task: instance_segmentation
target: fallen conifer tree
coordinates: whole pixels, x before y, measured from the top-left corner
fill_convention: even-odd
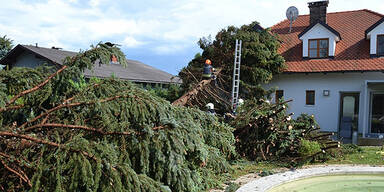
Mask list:
[[[172,106],[169,102],[154,96],[130,83],[114,79],[90,79],[87,83],[81,76],[81,71],[92,66],[97,61],[108,63],[112,55],[116,56],[123,65],[125,58],[118,48],[100,44],[90,50],[84,52],[73,58],[67,58],[63,66],[51,75],[53,68],[41,68],[35,69],[17,68],[7,71],[0,71],[0,191],[167,191],[200,191],[217,185],[216,175],[230,170],[227,160],[235,155],[232,127],[220,122],[214,117],[196,109]]]

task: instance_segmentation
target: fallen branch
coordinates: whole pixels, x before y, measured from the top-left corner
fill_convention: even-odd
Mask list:
[[[26,122],[19,127],[19,129],[24,127],[28,124],[32,123],[45,116],[48,115],[53,112],[63,108],[76,107],[74,106],[89,105],[94,104],[99,102],[100,103],[106,102],[118,99],[119,98],[125,98],[134,97],[136,96],[124,95],[118,95],[120,96],[115,96],[103,99],[96,101],[83,102],[69,103],[68,104],[66,103],[61,104],[51,109],[50,109],[31,120]]]
[[[6,169],[15,174],[23,181],[29,185],[31,188],[32,186],[31,181],[29,179],[25,174],[23,177],[23,175],[10,167],[0,158],[0,162],[3,164]]]
[[[48,127],[57,128],[62,128],[77,129],[89,131],[97,133],[103,135],[134,135],[132,134],[141,135],[144,133],[142,132],[104,132],[103,130],[89,127],[80,125],[70,125],[62,124],[48,123],[46,124],[40,124],[29,127],[24,130],[26,132],[31,131],[38,128],[50,128]],[[158,130],[166,128],[163,126],[160,126],[152,128],[152,130]]]
[[[13,97],[6,105],[7,106],[8,106],[13,103],[19,98],[25,95],[33,92],[36,91],[47,84],[51,79],[66,69],[67,67],[65,64],[63,67],[51,75],[41,83],[34,87],[30,89],[24,91]]]
[[[333,136],[335,134],[333,133],[324,133],[326,134],[321,134],[317,136],[313,137],[312,137],[309,139],[316,140],[320,140],[324,138],[325,137]]]
[[[11,159],[12,158],[12,161],[16,161],[19,165],[22,164],[21,161],[17,160],[19,159],[13,158],[12,157],[4,153],[0,152],[0,156],[2,156],[6,158]],[[24,162],[24,166],[29,167],[27,168],[31,168],[33,167],[26,165]],[[23,160],[29,163],[27,164],[32,164],[26,160],[26,159]]]
[[[191,90],[186,93],[178,99],[173,102],[172,105],[179,106],[184,106],[187,104],[189,100],[201,92],[201,91],[205,89],[207,85],[208,85],[211,83],[213,79],[208,79],[200,82]],[[216,73],[215,74],[216,76],[220,73],[221,69],[218,69]]]
[[[12,137],[19,138],[31,141],[35,143],[48,145],[53,147],[62,148],[68,148],[63,145],[53,142],[36,138],[21,134],[19,134],[8,132],[0,132],[0,136],[8,137]],[[88,157],[97,161],[97,159],[93,156],[88,153],[88,152],[72,149],[68,149],[74,152],[79,152]]]
[[[25,104],[20,104],[22,105],[8,106],[10,107],[0,108],[0,112],[4,112],[5,111],[19,109],[25,106],[23,105]]]
[[[7,137],[14,137],[23,139],[27,140],[32,141],[39,144],[45,144],[51,146],[57,147],[61,147],[61,145],[50,141],[43,140],[36,138],[21,134],[19,134],[8,132],[0,131],[0,136]]]

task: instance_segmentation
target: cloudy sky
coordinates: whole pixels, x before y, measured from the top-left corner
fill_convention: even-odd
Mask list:
[[[6,35],[14,40],[15,44],[37,44],[44,47],[61,47],[67,50],[77,51],[87,49],[90,45],[108,41],[120,44],[123,51],[129,59],[138,60],[173,74],[175,74],[192,59],[195,54],[201,51],[196,44],[199,38],[210,35],[214,36],[219,30],[229,25],[239,26],[256,21],[260,22],[263,27],[269,27],[284,19],[286,9],[292,5],[298,7],[300,14],[308,14],[307,0],[45,0],[44,0],[0,0],[0,36]],[[363,9],[370,9],[384,14],[384,4],[382,0],[330,0],[329,12]]]

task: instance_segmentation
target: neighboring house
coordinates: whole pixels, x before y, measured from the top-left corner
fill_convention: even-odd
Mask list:
[[[158,85],[181,84],[181,80],[178,78],[168,73],[145,64],[138,61],[130,60],[127,59],[127,66],[125,67],[117,63],[103,64],[102,65],[96,64],[92,70],[85,69],[84,76],[87,78],[91,77],[106,78],[113,76],[124,80],[129,80],[136,83],[147,85]],[[65,58],[74,56],[79,53],[61,50],[57,48],[46,48],[28,45],[18,45],[8,53],[5,57],[0,60],[0,64],[6,65],[10,68],[15,67],[35,67],[46,64],[59,66],[62,65]]]
[[[384,133],[384,56],[384,15],[366,9],[353,11],[327,13],[328,1],[309,2],[310,15],[300,15],[293,24],[291,34],[289,30],[289,21],[285,20],[271,27],[271,31],[279,36],[281,43],[279,53],[285,58],[287,67],[283,73],[275,77],[270,84],[266,85],[267,88],[277,88],[274,99],[282,97],[286,100],[293,99],[289,106],[289,111],[294,112],[296,117],[302,113],[313,114],[323,131],[338,133],[339,137],[347,140],[351,138],[354,130],[358,131],[364,137],[377,137]]]

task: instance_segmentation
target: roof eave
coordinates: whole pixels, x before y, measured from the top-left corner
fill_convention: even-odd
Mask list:
[[[384,69],[380,70],[343,70],[327,71],[287,71],[281,72],[284,74],[310,74],[327,73],[356,73],[373,72],[384,72]]]
[[[8,65],[7,61],[8,63],[7,58],[8,60],[10,56],[11,57],[15,54],[16,54],[17,51],[21,49],[24,50],[26,49],[21,45],[19,44],[16,46],[10,51],[1,59],[0,60],[0,64]]]
[[[20,53],[18,54],[17,51],[21,50],[30,52],[48,60],[49,61],[58,66],[61,66],[62,64],[56,62],[32,50],[31,50],[24,46],[20,44],[17,45],[17,46],[12,49],[9,53],[0,60],[0,64],[1,63],[8,65],[9,67],[13,67],[8,63],[4,63],[2,62],[7,62],[7,59],[9,59],[9,57],[18,57]],[[16,54],[18,55],[14,55],[15,54]]]

